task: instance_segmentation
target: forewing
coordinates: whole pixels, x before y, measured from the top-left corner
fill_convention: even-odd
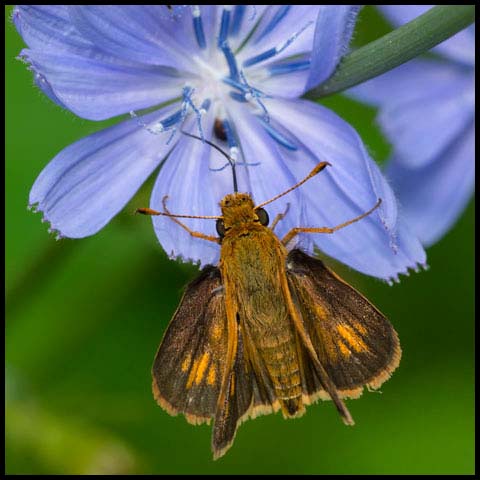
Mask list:
[[[308,255],[297,249],[293,249],[287,257],[287,275],[292,297],[300,312],[305,326],[320,361],[341,397],[357,397],[363,392],[363,386],[377,388],[387,379],[399,364],[401,351],[397,334],[387,319],[365,298],[331,271],[319,260]],[[302,351],[305,389],[308,401],[326,395],[306,353]]]
[[[169,414],[176,415],[182,412],[190,423],[208,422],[215,414],[220,388],[225,369],[225,362],[228,340],[223,288],[219,270],[211,265],[203,269],[198,278],[188,285],[178,308],[169,325],[156,355],[152,369],[154,395],[157,401]]]

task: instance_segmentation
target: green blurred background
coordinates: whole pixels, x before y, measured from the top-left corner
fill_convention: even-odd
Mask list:
[[[367,393],[348,404],[357,424],[352,429],[344,426],[330,402],[316,404],[300,419],[285,422],[280,414],[257,418],[240,426],[233,448],[221,459],[213,463],[210,450],[210,426],[191,426],[181,417],[170,417],[152,400],[150,368],[161,337],[179,301],[183,286],[198,274],[195,266],[169,261],[157,242],[150,221],[131,214],[135,207],[148,206],[153,177],[122,212],[99,233],[88,239],[55,241],[38,215],[27,211],[28,191],[46,163],[67,145],[114,122],[95,123],[77,118],[53,104],[34,87],[31,73],[15,58],[24,44],[9,20],[10,7],[6,8],[6,281],[7,293],[6,356],[6,463],[8,474],[164,473],[353,474],[474,474],[474,208],[473,200],[452,231],[428,251],[429,270],[402,278],[401,283],[392,287],[336,264],[335,270],[362,292],[388,316],[399,333],[404,354],[399,368],[379,393]],[[382,162],[390,150],[374,122],[375,111],[337,95],[322,101],[358,128],[373,157]],[[361,15],[355,40],[359,45],[390,30],[374,9],[366,7]]]

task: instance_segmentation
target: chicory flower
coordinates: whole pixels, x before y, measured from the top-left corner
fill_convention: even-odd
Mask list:
[[[367,218],[331,235],[302,235],[299,244],[310,253],[315,245],[327,254],[364,273],[386,279],[395,279],[397,275],[426,262],[423,248],[398,217],[394,195],[354,129],[326,107],[298,98],[308,89],[328,79],[349,44],[358,8],[354,6],[80,6],[16,6],[13,15],[15,25],[29,47],[20,53],[34,73],[36,83],[53,101],[83,118],[101,120],[125,114],[130,116],[116,125],[85,138],[64,149],[42,171],[30,192],[30,201],[62,236],[79,238],[94,234],[119,212],[153,171],[161,165],[152,194],[150,208],[162,210],[162,199],[168,194],[168,208],[172,213],[194,215],[219,215],[218,201],[232,190],[232,174],[225,158],[207,144],[181,134],[182,130],[215,142],[236,159],[239,190],[250,192],[257,203],[266,201],[303,178],[321,160],[333,164],[313,180],[268,207],[271,218],[291,207],[275,231],[280,237],[294,226],[334,226],[369,210],[380,197],[383,204]],[[169,256],[214,264],[220,255],[218,246],[192,237],[167,217],[152,218],[158,239]],[[214,221],[184,219],[189,228],[215,236]]]
[[[475,129],[474,124],[475,102],[474,80],[475,48],[475,27],[472,25],[434,48],[431,52],[436,54],[435,58],[415,59],[352,89],[350,93],[356,98],[379,107],[378,121],[383,131],[392,144],[393,152],[385,168],[385,172],[399,200],[401,211],[409,225],[425,246],[429,246],[437,241],[450,229],[461,214],[472,196],[474,189],[475,160],[474,145]],[[412,20],[429,9],[431,5],[388,5],[379,8],[395,27]]]

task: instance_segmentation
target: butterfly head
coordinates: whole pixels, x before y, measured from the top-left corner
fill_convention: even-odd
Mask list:
[[[246,193],[233,193],[225,196],[220,203],[222,214],[222,218],[217,221],[217,230],[221,237],[229,228],[237,226],[247,226],[248,224],[259,223],[265,226],[268,225],[268,214],[264,209],[260,208],[256,209],[252,197]]]

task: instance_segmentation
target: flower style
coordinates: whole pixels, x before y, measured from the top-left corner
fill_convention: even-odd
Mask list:
[[[453,225],[464,209],[474,190],[474,138],[475,134],[474,119],[475,100],[474,95],[475,27],[472,25],[434,48],[437,58],[415,59],[349,91],[355,97],[379,107],[378,122],[393,146],[393,153],[386,166],[385,171],[399,200],[401,211],[409,225],[418,236],[424,245],[428,246],[439,240]],[[394,26],[400,26],[428,10],[432,5],[389,6],[382,6],[381,10]]]
[[[232,190],[232,173],[224,158],[206,143],[182,135],[182,130],[214,142],[236,159],[239,190],[250,192],[257,203],[264,202],[302,179],[320,160],[333,165],[313,180],[269,206],[270,218],[292,206],[275,231],[280,237],[294,226],[333,226],[369,210],[380,197],[383,203],[374,213],[334,235],[305,235],[300,238],[301,247],[312,253],[314,245],[327,254],[364,273],[389,280],[425,262],[424,249],[398,217],[394,195],[354,129],[330,110],[299,97],[308,89],[328,79],[349,44],[358,8],[353,6],[92,6],[16,6],[12,17],[27,46],[20,54],[33,71],[36,83],[53,101],[83,118],[101,120],[129,113],[126,120],[74,143],[59,153],[43,170],[31,190],[30,201],[62,236],[79,238],[94,234],[121,210],[151,173],[161,165],[152,194],[150,208],[162,210],[162,199],[168,194],[168,208],[172,213],[194,215],[219,215],[218,201]],[[214,264],[219,258],[219,247],[192,237],[167,217],[153,217],[153,224],[160,242],[170,256]],[[190,218],[184,222],[193,230],[215,235],[215,222]]]

